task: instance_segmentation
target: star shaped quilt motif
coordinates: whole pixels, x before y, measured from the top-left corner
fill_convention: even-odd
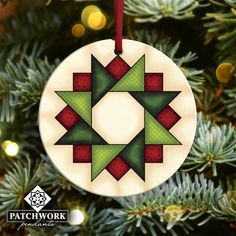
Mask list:
[[[171,107],[170,103],[177,97],[180,91],[164,91],[164,76],[162,72],[154,73],[145,73],[145,54],[132,66],[128,65],[120,56],[116,56],[108,65],[104,66],[93,56],[91,56],[91,73],[73,73],[73,91],[56,91],[57,95],[67,104],[63,110],[55,117],[66,130],[65,134],[54,144],[57,145],[73,145],[73,163],[77,164],[86,163],[91,163],[91,181],[97,178],[102,171],[107,170],[118,182],[128,171],[132,170],[145,182],[145,163],[161,163],[164,161],[163,154],[163,145],[182,145],[170,131],[170,130],[181,118]],[[92,127],[93,114],[92,109],[109,93],[122,93],[129,93],[130,96],[144,108],[144,128],[127,143],[122,144],[108,143],[104,137]]]

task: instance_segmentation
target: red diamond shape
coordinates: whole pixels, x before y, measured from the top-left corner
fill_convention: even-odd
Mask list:
[[[169,130],[171,128],[182,118],[169,106],[166,106],[160,113],[155,116],[155,117],[165,128]]]
[[[127,173],[130,168],[128,164],[121,159],[122,158],[118,156],[116,157],[107,165],[106,170],[118,181]]]
[[[111,73],[113,77],[117,80],[120,80],[127,72],[130,68],[130,66],[120,57],[118,56],[114,58],[106,67],[106,69],[107,69],[109,73]]]
[[[73,145],[73,163],[91,163],[92,159],[92,145]]]
[[[61,123],[64,127],[65,128],[68,130],[74,126],[76,122],[77,123],[80,119],[80,117],[70,106],[66,106],[55,118],[57,119],[57,121]]]
[[[145,73],[145,91],[150,92],[154,92],[163,91],[163,73]]]
[[[145,145],[145,163],[162,163],[163,161],[163,145]]]
[[[73,73],[73,91],[84,92],[90,92],[91,90],[91,73]]]

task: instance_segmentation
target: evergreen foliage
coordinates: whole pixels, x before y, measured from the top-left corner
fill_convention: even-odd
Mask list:
[[[175,228],[180,227],[187,234],[194,229],[191,225],[190,221],[199,219],[197,224],[200,226],[207,223],[214,216],[214,205],[222,198],[223,192],[222,188],[220,187],[215,188],[213,182],[206,180],[203,175],[199,176],[196,175],[193,181],[188,175],[178,173],[164,184],[148,192],[134,196],[115,199],[121,204],[122,209],[118,211],[113,209],[113,218],[108,224],[113,224],[113,228],[115,235],[123,235],[127,232],[131,234],[134,232],[140,231],[144,234],[156,236],[159,232],[165,235],[169,230],[174,235],[176,235]]]
[[[29,10],[24,14],[20,14],[10,19],[4,23],[4,28],[7,33],[0,36],[0,68],[4,66],[7,60],[12,59],[10,60],[16,59],[15,60],[25,54],[30,55],[32,58],[41,56],[44,51],[56,40],[56,34],[60,27],[62,23],[62,19],[56,14],[43,8],[38,10]]]
[[[40,178],[37,174],[39,168],[35,170],[34,169],[34,173],[32,172],[31,161],[28,157],[25,160],[21,161],[16,161],[13,165],[12,170],[9,170],[5,176],[4,175],[4,179],[5,180],[0,183],[0,214],[1,216],[6,214],[6,210],[9,209],[19,209],[23,204],[25,195],[37,185],[40,184]]]
[[[0,235],[62,235],[94,235],[98,236],[123,235],[209,235],[235,235],[236,215],[235,173],[236,157],[236,88],[236,0],[125,0],[125,9],[124,36],[147,43],[166,54],[178,65],[189,81],[194,93],[199,114],[196,137],[188,157],[178,173],[160,186],[143,194],[122,198],[108,198],[95,196],[80,189],[62,176],[45,155],[38,129],[38,105],[45,85],[53,71],[64,58],[76,49],[85,44],[114,36],[114,26],[113,1],[100,0],[96,1],[84,0],[62,1],[51,1],[35,0],[33,1],[20,1],[20,6],[9,19],[1,19],[0,30],[0,144],[5,140],[13,140],[19,144],[19,154],[15,157],[8,157],[0,146]],[[6,210],[26,209],[23,198],[37,185],[42,186],[55,201],[52,207],[56,209],[72,209],[73,205],[82,207],[87,220],[81,225],[58,224],[53,228],[26,228],[18,234],[16,225],[6,224]],[[86,28],[86,34],[81,38],[74,38],[71,33],[72,26],[77,23],[81,23],[81,12],[84,7],[91,4],[99,6],[107,16],[107,24],[105,30],[97,31]],[[9,4],[8,0],[0,0],[5,7]],[[224,67],[224,63],[230,63],[231,70]],[[0,7],[0,19],[2,14]]]
[[[16,65],[12,60],[8,60],[4,71],[0,72],[0,86],[1,108],[1,121],[12,122],[15,118],[15,110],[20,109],[28,116],[31,108],[39,103],[40,97],[46,83],[51,74],[59,63],[57,59],[54,64],[50,64],[47,58],[43,59],[36,59],[33,57],[24,56]]]
[[[153,30],[150,31],[146,30],[141,30],[139,31],[135,31],[133,34],[132,39],[140,41],[154,47],[162,52],[172,59],[180,68],[187,78],[194,92],[199,93],[197,92],[202,92],[203,84],[204,86],[205,77],[203,72],[204,71],[199,69],[193,68],[188,66],[188,64],[194,61],[198,58],[196,54],[197,53],[189,52],[187,54],[180,57],[178,56],[177,55],[180,50],[181,44],[180,40],[176,43],[171,42],[171,39],[157,34],[157,32]]]
[[[203,25],[208,28],[206,36],[206,42],[210,41],[213,39],[217,39],[218,43],[216,44],[218,61],[222,62],[223,60],[228,62],[232,61],[236,62],[236,55],[231,51],[236,51],[236,0],[222,0],[224,1],[216,0],[209,0],[215,6],[215,12],[207,13],[205,19],[209,21]]]
[[[217,176],[217,165],[223,164],[227,164],[232,165],[236,167],[236,133],[234,128],[231,124],[219,126],[208,121],[204,121],[204,118],[199,114],[198,124],[198,128],[196,134],[194,143],[187,159],[184,164],[184,166],[189,167],[185,169],[189,171],[195,169],[201,172],[210,167],[212,168],[213,176]]]
[[[192,0],[188,0],[184,1],[178,0],[166,0],[168,1],[156,0],[149,1],[141,0],[126,0],[125,3],[125,13],[127,14],[135,17],[136,22],[155,22],[163,18],[164,17],[170,17],[176,19],[183,19],[195,17],[194,16],[193,10],[201,6],[199,2],[200,1]]]

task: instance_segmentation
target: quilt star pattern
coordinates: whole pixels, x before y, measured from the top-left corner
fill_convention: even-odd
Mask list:
[[[65,108],[54,118],[66,129],[65,133],[54,145],[73,145],[73,164],[91,163],[91,181],[94,181],[102,171],[107,170],[118,182],[128,171],[132,170],[145,182],[145,163],[163,163],[164,159],[163,154],[163,145],[181,145],[177,138],[172,134],[170,130],[181,118],[172,108],[170,104],[178,95],[181,91],[164,91],[164,74],[160,72],[156,73],[149,73],[145,72],[145,55],[140,58],[135,64],[131,66],[123,60],[120,56],[116,56],[108,65],[104,66],[92,55],[91,58],[91,73],[73,73],[73,91],[55,91],[60,98],[66,103]],[[110,144],[97,132],[92,127],[92,108],[109,92],[128,92],[144,109],[144,128],[127,144]]]

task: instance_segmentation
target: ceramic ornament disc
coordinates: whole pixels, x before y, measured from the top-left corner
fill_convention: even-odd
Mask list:
[[[46,86],[41,99],[39,118],[41,136],[46,152],[60,172],[70,181],[83,189],[96,194],[108,196],[124,196],[141,193],[160,185],[174,174],[185,160],[193,142],[196,126],[196,108],[193,94],[187,80],[181,71],[170,58],[152,47],[140,42],[129,40],[123,40],[123,53],[118,57],[114,52],[114,40],[103,40],[88,45],[78,50],[65,59],[53,73]]]

